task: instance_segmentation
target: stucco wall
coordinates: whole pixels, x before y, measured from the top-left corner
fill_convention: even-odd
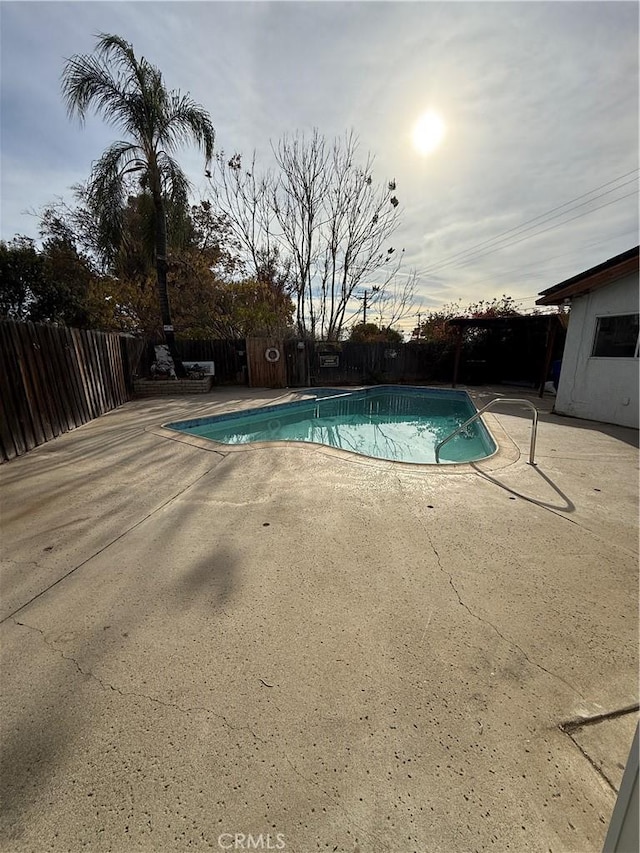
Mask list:
[[[591,356],[598,317],[639,312],[639,281],[637,272],[594,292],[573,299],[572,304],[555,407],[557,413],[639,428],[639,358],[604,358]]]

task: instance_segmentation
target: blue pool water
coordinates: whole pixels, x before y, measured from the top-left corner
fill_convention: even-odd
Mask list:
[[[380,386],[362,390],[328,389],[316,390],[316,398],[210,417],[164,424],[168,428],[229,445],[269,441],[301,441],[322,444],[375,458],[421,464],[435,463],[435,446],[475,413],[476,409],[467,393],[463,391],[386,386]],[[477,421],[444,446],[440,454],[441,463],[469,462],[485,458],[495,452],[497,446],[481,421]]]

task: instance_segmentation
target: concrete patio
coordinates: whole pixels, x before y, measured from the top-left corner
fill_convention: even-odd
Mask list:
[[[524,411],[498,408],[486,421],[500,433],[507,455],[483,466],[413,469],[293,446],[226,452],[168,438],[157,429],[165,421],[265,403],[284,393],[231,387],[201,396],[137,400],[2,466],[2,796],[1,849],[8,851],[244,849],[261,834],[261,849],[379,853],[474,851],[601,851],[635,725],[638,696],[638,432],[549,414],[553,398],[530,398],[542,408],[536,468],[526,464],[530,419]],[[478,407],[497,395],[523,396],[521,389],[474,389]],[[562,723],[601,715],[605,721],[564,731]]]

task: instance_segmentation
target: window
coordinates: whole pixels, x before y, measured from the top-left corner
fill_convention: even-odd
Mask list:
[[[639,316],[637,313],[598,318],[592,357],[638,357],[638,346]]]

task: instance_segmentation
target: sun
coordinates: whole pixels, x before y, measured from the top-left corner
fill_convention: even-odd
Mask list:
[[[414,128],[412,137],[414,146],[419,153],[423,155],[428,155],[437,149],[442,142],[446,133],[446,129],[444,121],[440,114],[430,109],[420,117]]]

